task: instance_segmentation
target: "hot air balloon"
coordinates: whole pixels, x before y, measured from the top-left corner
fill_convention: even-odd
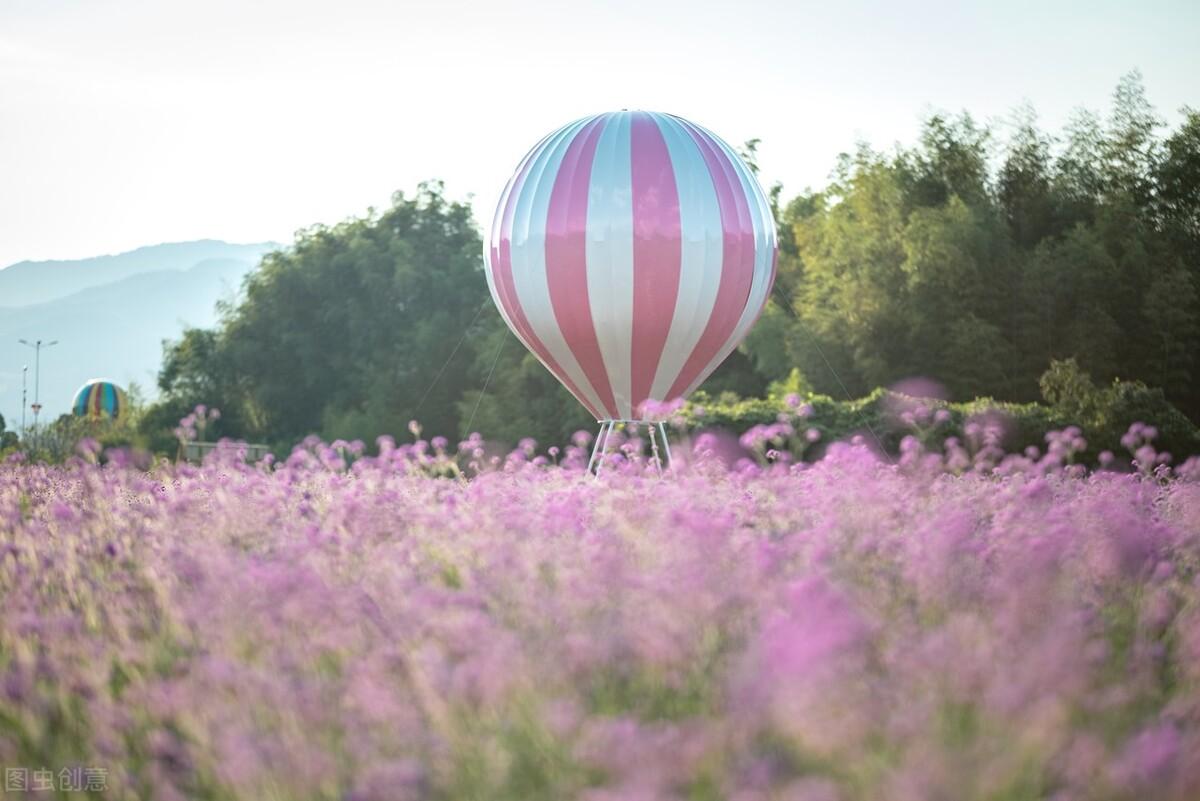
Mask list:
[[[128,403],[125,392],[119,386],[105,379],[91,379],[81,386],[75,396],[73,407],[73,415],[95,421],[103,419],[117,420],[127,411]]]
[[[596,450],[618,422],[655,423],[647,408],[691,394],[742,341],[764,308],[776,274],[777,238],[768,200],[749,168],[727,144],[706,129],[674,115],[642,111],[622,111],[589,116],[564,126],[540,141],[521,162],[499,200],[484,254],[489,291],[508,327],[602,424]]]

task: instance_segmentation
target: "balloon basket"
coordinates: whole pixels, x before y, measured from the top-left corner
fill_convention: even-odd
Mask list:
[[[665,423],[633,420],[610,420],[599,420],[600,429],[594,444],[588,466],[588,473],[599,477],[612,435],[618,425],[644,425],[649,429],[652,462],[656,467],[660,475],[671,467],[671,455]],[[662,445],[660,450],[658,440],[661,436]]]

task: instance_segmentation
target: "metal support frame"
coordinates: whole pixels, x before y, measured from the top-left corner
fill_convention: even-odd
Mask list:
[[[663,467],[663,463],[659,453],[659,449],[657,443],[657,425],[652,423],[649,426],[649,432],[652,460],[660,476],[662,475]]]
[[[666,458],[664,467],[670,470],[672,463],[672,457],[666,430],[665,423],[660,421],[657,425],[661,433],[662,443]]]
[[[600,465],[602,464],[604,452],[607,445],[607,441],[615,427],[616,421],[610,420],[600,421],[600,430],[597,436],[588,465],[588,472],[591,473],[595,469],[597,475],[599,475]]]
[[[649,430],[652,455],[661,476],[664,469],[670,469],[671,463],[671,453],[666,431],[665,423],[630,420],[619,420],[612,419],[598,421],[600,428],[592,450],[587,469],[590,474],[594,471],[596,477],[600,475],[608,444],[618,423],[645,425]],[[665,459],[660,456],[656,434],[656,430],[662,441],[662,448]]]

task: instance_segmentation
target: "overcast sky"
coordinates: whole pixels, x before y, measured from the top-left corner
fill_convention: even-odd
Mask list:
[[[453,197],[474,196],[477,216],[486,217],[517,161],[543,134],[576,117],[609,109],[644,108],[683,114],[735,144],[759,136],[764,182],[783,181],[787,194],[824,183],[838,153],[862,138],[882,147],[914,138],[921,115],[933,109],[967,109],[983,120],[1001,120],[1024,99],[1034,103],[1046,128],[1058,128],[1078,105],[1103,110],[1120,75],[1137,66],[1161,115],[1175,124],[1181,104],[1200,105],[1200,2],[858,2],[609,0],[605,2],[402,2],[277,0],[0,0],[0,266],[20,260],[92,256],[160,242],[211,237],[234,241],[289,240],[297,227],[335,221],[387,204],[391,191],[440,177]]]

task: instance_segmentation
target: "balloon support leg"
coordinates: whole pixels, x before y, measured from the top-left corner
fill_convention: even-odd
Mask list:
[[[609,443],[618,423],[646,425],[649,429],[652,460],[660,475],[671,466],[671,452],[664,422],[650,422],[611,420],[599,421],[600,428],[593,446],[587,469],[589,473],[600,475]],[[661,454],[658,442],[660,436],[662,441]]]

